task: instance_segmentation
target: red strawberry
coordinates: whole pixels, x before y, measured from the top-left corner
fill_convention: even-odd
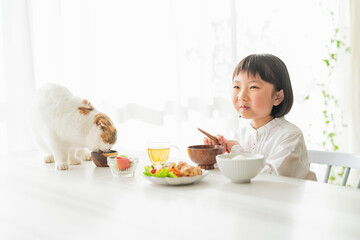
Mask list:
[[[130,166],[131,161],[128,158],[124,157],[117,157],[116,160],[120,171],[121,170],[125,170],[129,168]]]

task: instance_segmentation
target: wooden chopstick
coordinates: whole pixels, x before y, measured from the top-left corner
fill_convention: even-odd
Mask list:
[[[214,136],[202,130],[203,129],[198,128],[198,130],[211,139],[218,145],[220,145],[220,144],[217,138]]]

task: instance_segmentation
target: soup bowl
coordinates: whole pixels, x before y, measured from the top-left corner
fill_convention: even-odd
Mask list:
[[[216,156],[220,154],[224,153],[224,149],[222,146],[218,145],[192,145],[194,146],[190,146],[187,148],[188,154],[191,160],[199,166],[200,168],[208,170],[210,169],[214,169],[214,165],[216,162]]]
[[[229,179],[234,183],[249,183],[261,170],[264,166],[265,162],[264,156],[259,154],[247,153],[239,153],[235,154],[231,153],[229,154],[223,154],[216,156],[216,158],[219,169],[224,176]]]

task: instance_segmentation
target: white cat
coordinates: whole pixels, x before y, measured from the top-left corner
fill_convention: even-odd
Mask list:
[[[97,151],[108,152],[116,142],[117,138],[117,132],[113,123],[105,114],[101,113],[92,106],[88,100],[79,98],[72,95],[70,91],[61,85],[51,84],[44,84],[36,93],[29,110],[29,119],[35,142],[39,149],[44,155],[44,160],[47,164],[55,161],[55,167],[59,170],[64,170],[68,169],[68,164],[80,164],[82,160],[90,160],[90,155],[88,151],[81,150],[76,153],[75,148],[87,148],[91,151]]]

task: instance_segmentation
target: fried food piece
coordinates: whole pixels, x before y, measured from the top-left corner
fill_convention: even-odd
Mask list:
[[[175,167],[176,165],[176,163],[174,162],[170,162],[164,167],[166,168],[170,170],[170,169]]]
[[[173,172],[177,177],[181,177],[181,175],[180,171],[173,167],[174,168],[169,169],[169,172]]]
[[[202,170],[198,167],[188,165],[186,166],[185,166],[180,170],[181,176],[189,176],[187,177],[200,175],[202,174]]]
[[[175,167],[175,169],[179,171],[184,167],[190,165],[188,163],[182,161],[178,162],[178,163]]]

